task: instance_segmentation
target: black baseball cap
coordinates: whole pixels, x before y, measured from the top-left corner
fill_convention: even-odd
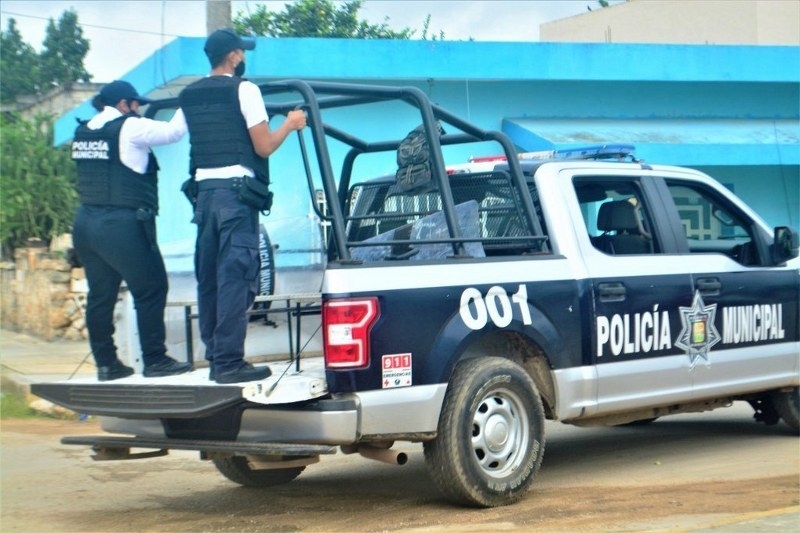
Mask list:
[[[129,101],[133,100],[137,101],[141,104],[147,104],[153,101],[148,98],[140,96],[135,88],[129,82],[121,80],[116,80],[107,84],[100,90],[99,95],[104,104],[110,106],[115,106],[119,101],[124,100]]]
[[[230,28],[225,28],[216,30],[209,35],[204,46],[204,51],[212,64],[230,52],[237,49],[248,50],[253,50],[255,47],[255,41],[251,39],[244,39],[239,36]]]

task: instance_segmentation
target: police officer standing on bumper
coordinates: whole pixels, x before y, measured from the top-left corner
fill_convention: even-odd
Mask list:
[[[191,136],[190,170],[197,187],[194,222],[198,229],[195,256],[195,268],[198,285],[199,328],[210,366],[209,377],[219,383],[235,383],[263,379],[270,375],[268,367],[256,367],[244,361],[244,346],[248,321],[247,313],[257,293],[257,275],[259,270],[258,209],[242,201],[240,195],[244,180],[255,178],[267,184],[267,157],[277,150],[291,132],[305,128],[306,122],[304,111],[290,111],[280,127],[272,132],[261,93],[256,85],[242,79],[245,65],[244,51],[255,49],[255,41],[242,39],[230,29],[220,29],[208,36],[204,49],[212,69],[209,76],[187,86],[178,97]]]
[[[190,363],[180,363],[166,355],[164,313],[168,288],[166,271],[156,240],[155,217],[158,211],[157,162],[149,147],[175,142],[187,132],[182,117],[169,123],[142,118],[138,114],[140,103],[150,103],[149,99],[140,96],[130,83],[118,80],[104,86],[92,103],[99,113],[76,128],[72,148],[72,158],[76,161],[80,202],[73,227],[73,243],[85,270],[89,290],[87,298],[86,317],[90,345],[96,362],[100,382],[131,376],[135,372],[119,360],[113,338],[113,313],[123,279],[134,299],[145,377],[160,377],[184,373],[191,369]]]

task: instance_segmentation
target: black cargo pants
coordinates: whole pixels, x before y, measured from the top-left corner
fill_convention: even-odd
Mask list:
[[[77,211],[73,229],[73,244],[85,270],[89,290],[87,298],[86,319],[90,345],[98,367],[110,365],[117,358],[117,349],[113,340],[114,328],[113,317],[121,283],[124,280],[133,297],[144,365],[157,361],[166,353],[164,315],[168,286],[164,262],[156,242],[155,215],[150,211],[119,207],[80,205]]]
[[[257,277],[260,266],[258,242],[258,211],[241,202],[236,189],[207,187],[202,181],[197,184],[199,188],[194,218],[198,229],[195,254],[195,272],[198,284],[198,302],[200,334],[206,348],[206,357],[217,373],[223,373],[237,369],[242,364],[244,356],[244,346],[248,322],[247,312],[253,303],[257,290]],[[219,183],[225,180],[212,180]]]

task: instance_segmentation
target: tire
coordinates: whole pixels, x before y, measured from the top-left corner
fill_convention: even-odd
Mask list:
[[[800,435],[800,388],[796,387],[790,391],[780,392],[775,392],[770,395],[771,401],[773,406],[784,422],[788,425],[796,432]]]
[[[511,504],[522,498],[530,487],[541,464],[544,452],[544,409],[536,386],[531,378],[519,365],[504,359],[492,357],[465,360],[456,367],[446,394],[435,440],[424,443],[425,461],[433,480],[447,498],[459,504],[480,507],[492,507]]]
[[[252,468],[247,457],[241,456],[232,456],[230,457],[216,458],[212,460],[219,472],[229,480],[241,485],[248,487],[261,488],[279,485],[288,483],[293,480],[301,474],[305,468],[304,466],[279,469],[256,469]]]

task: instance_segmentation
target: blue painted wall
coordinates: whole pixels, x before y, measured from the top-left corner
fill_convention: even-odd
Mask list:
[[[256,82],[287,78],[417,86],[443,107],[483,128],[503,130],[524,150],[574,146],[591,142],[633,142],[638,155],[650,162],[696,167],[733,186],[770,224],[800,225],[800,47],[461,42],[259,38],[255,51],[247,53],[248,76]],[[272,160],[276,208],[264,221],[281,251],[316,247],[305,174],[297,162],[297,142],[291,138]],[[189,206],[178,191],[188,172],[188,140],[155,150],[161,162],[159,236],[171,271],[190,271],[194,234]],[[124,76],[143,93],[155,97],[176,96],[186,84],[208,73],[208,63],[202,51],[204,38],[177,38]],[[330,118],[346,128],[358,122],[381,138],[399,138],[419,122],[415,117],[390,106],[365,110],[369,120],[335,112]],[[72,137],[76,117],[87,118],[94,113],[88,102],[61,118],[56,125],[57,144]],[[355,169],[361,179],[393,171],[394,160],[388,156],[372,158]],[[468,156],[497,152],[494,146],[481,145],[446,152],[447,163],[464,162]],[[287,266],[312,260],[308,253],[278,254],[277,261]],[[332,155],[338,160],[343,152],[334,146]]]

